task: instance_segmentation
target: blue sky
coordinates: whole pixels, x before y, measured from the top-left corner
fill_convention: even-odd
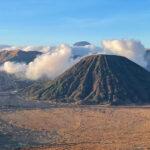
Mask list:
[[[97,45],[104,39],[118,39],[122,38],[135,39],[141,40],[146,47],[150,47],[150,0],[74,0],[76,1],[68,0],[6,0],[2,0],[0,4],[0,44],[27,45],[47,45],[63,43],[73,43],[82,40],[86,40],[93,43]]]

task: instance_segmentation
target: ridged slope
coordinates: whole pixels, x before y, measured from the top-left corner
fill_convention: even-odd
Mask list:
[[[18,91],[25,88],[26,87],[27,87],[32,84],[33,84],[33,82],[28,80],[20,79],[16,78],[15,75],[11,75],[4,72],[0,72],[0,93],[3,92]],[[0,98],[1,100],[1,96]]]
[[[28,94],[36,99],[41,100],[48,100],[56,102],[66,102],[70,103],[75,102],[83,104],[113,104],[120,105],[137,104],[141,104],[150,103],[150,73],[138,65],[124,57],[109,55],[94,55],[85,58],[64,73],[55,80],[51,82],[46,84],[40,88],[34,90],[34,87],[28,91]]]

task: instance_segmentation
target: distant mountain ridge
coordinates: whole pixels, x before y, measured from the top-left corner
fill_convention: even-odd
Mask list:
[[[17,63],[25,63],[27,64],[34,60],[37,56],[42,54],[41,52],[35,51],[31,51],[27,52],[19,49],[15,50],[9,50],[11,51],[5,50],[0,52],[0,65],[1,65],[6,62],[9,61]],[[34,82],[29,80],[18,78],[15,75],[11,74],[7,74],[6,72],[0,71],[0,92],[6,92],[19,91],[24,88],[27,87],[33,83]]]
[[[0,52],[0,64],[2,64],[7,61],[10,61],[20,63],[27,63],[27,64],[34,60],[37,56],[42,54],[41,52],[35,51],[25,51],[18,49],[16,50],[11,50],[9,51],[5,50]]]
[[[111,55],[93,55],[85,58],[68,70],[56,79],[54,81],[48,82],[41,86],[36,86],[36,88],[33,86],[26,90],[26,95],[33,99],[42,100],[48,100],[52,102],[62,102],[69,103],[92,104],[101,104],[120,105],[141,104],[145,104],[150,103],[150,73],[143,68],[128,59],[124,57]]]
[[[76,46],[87,46],[92,44],[86,41],[79,41],[81,42],[77,42],[73,45]]]

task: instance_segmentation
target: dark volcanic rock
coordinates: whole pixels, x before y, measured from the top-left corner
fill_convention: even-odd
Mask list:
[[[107,55],[93,55],[83,59],[78,63],[68,70],[63,74],[53,81],[48,83],[37,89],[32,86],[32,89],[28,89],[27,94],[37,99],[42,100],[49,100],[53,102],[81,103],[82,104],[110,104],[118,105],[141,104],[145,104],[150,103],[150,73],[143,68],[131,61],[124,57],[119,56]]]

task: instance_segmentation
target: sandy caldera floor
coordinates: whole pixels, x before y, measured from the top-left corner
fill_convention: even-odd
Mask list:
[[[150,150],[150,108],[126,108],[120,107],[108,108],[96,106],[91,107],[74,107],[58,108],[54,108],[43,110],[38,109],[32,110],[21,110],[10,112],[0,112],[0,119],[19,128],[27,129],[33,131],[38,131],[46,133],[51,133],[53,139],[46,139],[50,137],[44,134],[45,138],[47,138],[41,142],[41,146],[37,146],[40,148],[23,148],[23,150],[135,150]]]

